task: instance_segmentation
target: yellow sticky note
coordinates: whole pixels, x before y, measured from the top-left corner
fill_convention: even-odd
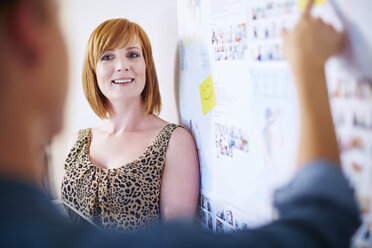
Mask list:
[[[304,10],[308,2],[308,0],[298,0],[297,2],[299,9],[303,10],[303,8]],[[314,5],[314,6],[317,5],[325,5],[326,1],[327,0],[315,0]]]
[[[211,75],[199,85],[199,88],[202,106],[203,113],[204,115],[206,114],[216,106],[216,99],[213,84]]]

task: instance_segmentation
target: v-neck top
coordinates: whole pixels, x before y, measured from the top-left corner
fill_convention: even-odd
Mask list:
[[[135,160],[125,164],[117,168],[109,169],[96,166],[90,161],[89,154],[89,150],[91,135],[91,128],[79,130],[78,139],[69,154],[65,162],[65,175],[62,183],[61,192],[61,198],[79,211],[103,229],[112,229],[129,231],[134,230],[145,229],[160,221],[160,192],[162,175],[164,168],[166,152],[171,134],[179,125],[171,123],[163,127],[154,139],[151,145],[147,147],[143,154]]]

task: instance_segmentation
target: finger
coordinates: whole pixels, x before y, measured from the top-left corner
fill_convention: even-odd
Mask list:
[[[283,44],[288,42],[288,38],[290,34],[290,31],[284,28],[283,28],[280,33],[281,35],[282,41],[283,39]]]
[[[285,28],[283,28],[280,33],[281,33],[281,36],[283,40],[283,45],[282,43],[281,51],[283,58],[284,59],[288,59],[287,53],[288,53],[287,49],[288,45],[288,38],[290,34],[289,30],[288,30]]]
[[[286,28],[282,28],[281,32],[281,36],[284,40],[285,36],[286,38],[289,32]]]
[[[343,50],[349,45],[349,37],[347,32],[346,31],[342,31],[344,32],[338,33],[338,34],[340,42],[339,43],[338,52],[339,52]]]
[[[311,12],[314,2],[314,0],[308,0],[308,1],[305,8],[302,16],[305,17],[306,17],[310,16]]]
[[[317,22],[321,24],[325,24],[322,18],[321,17],[317,17],[316,20]]]

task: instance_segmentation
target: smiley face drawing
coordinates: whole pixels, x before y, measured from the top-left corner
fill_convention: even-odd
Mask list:
[[[201,100],[203,113],[204,115],[206,114],[216,106],[216,99],[214,90],[213,83],[211,75],[208,75],[210,76],[199,85],[200,96]]]

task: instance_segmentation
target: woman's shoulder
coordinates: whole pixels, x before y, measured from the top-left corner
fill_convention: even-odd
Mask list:
[[[171,126],[173,130],[170,139],[169,144],[170,146],[175,145],[190,145],[194,146],[194,141],[193,137],[189,131],[181,125],[172,123],[170,123],[169,126]]]
[[[67,145],[67,153],[69,153],[73,148],[78,141],[79,140],[83,139],[90,132],[91,128],[84,128],[86,129],[81,129],[77,131],[74,132],[71,136]]]
[[[171,134],[173,138],[173,136],[181,136],[188,135],[188,131],[181,125],[175,123],[169,122],[157,116],[154,116],[153,120],[152,118],[152,123],[153,129],[156,129],[161,131],[159,132],[167,133]]]
[[[189,131],[181,125],[174,123],[166,121],[157,116],[154,117],[152,121],[153,121],[154,128],[158,129],[159,130],[160,128],[160,134],[168,136],[169,140],[169,146],[180,145],[185,145],[189,144],[193,145],[194,141],[192,136]]]
[[[150,118],[151,128],[156,129],[172,128],[175,129],[179,127],[181,127],[183,130],[183,126],[172,122],[169,122],[163,119],[158,116],[153,115],[151,119]]]
[[[150,123],[149,127],[153,129],[160,129],[170,124],[170,123],[163,119],[158,116],[154,115],[152,115],[149,119],[149,125]]]
[[[194,139],[191,133],[187,129],[180,125],[175,124],[171,126],[173,130],[170,137],[168,144],[166,155],[166,164],[175,164],[171,167],[185,168],[189,168],[191,164],[197,165],[197,151]],[[179,162],[181,161],[188,161],[186,162]]]

